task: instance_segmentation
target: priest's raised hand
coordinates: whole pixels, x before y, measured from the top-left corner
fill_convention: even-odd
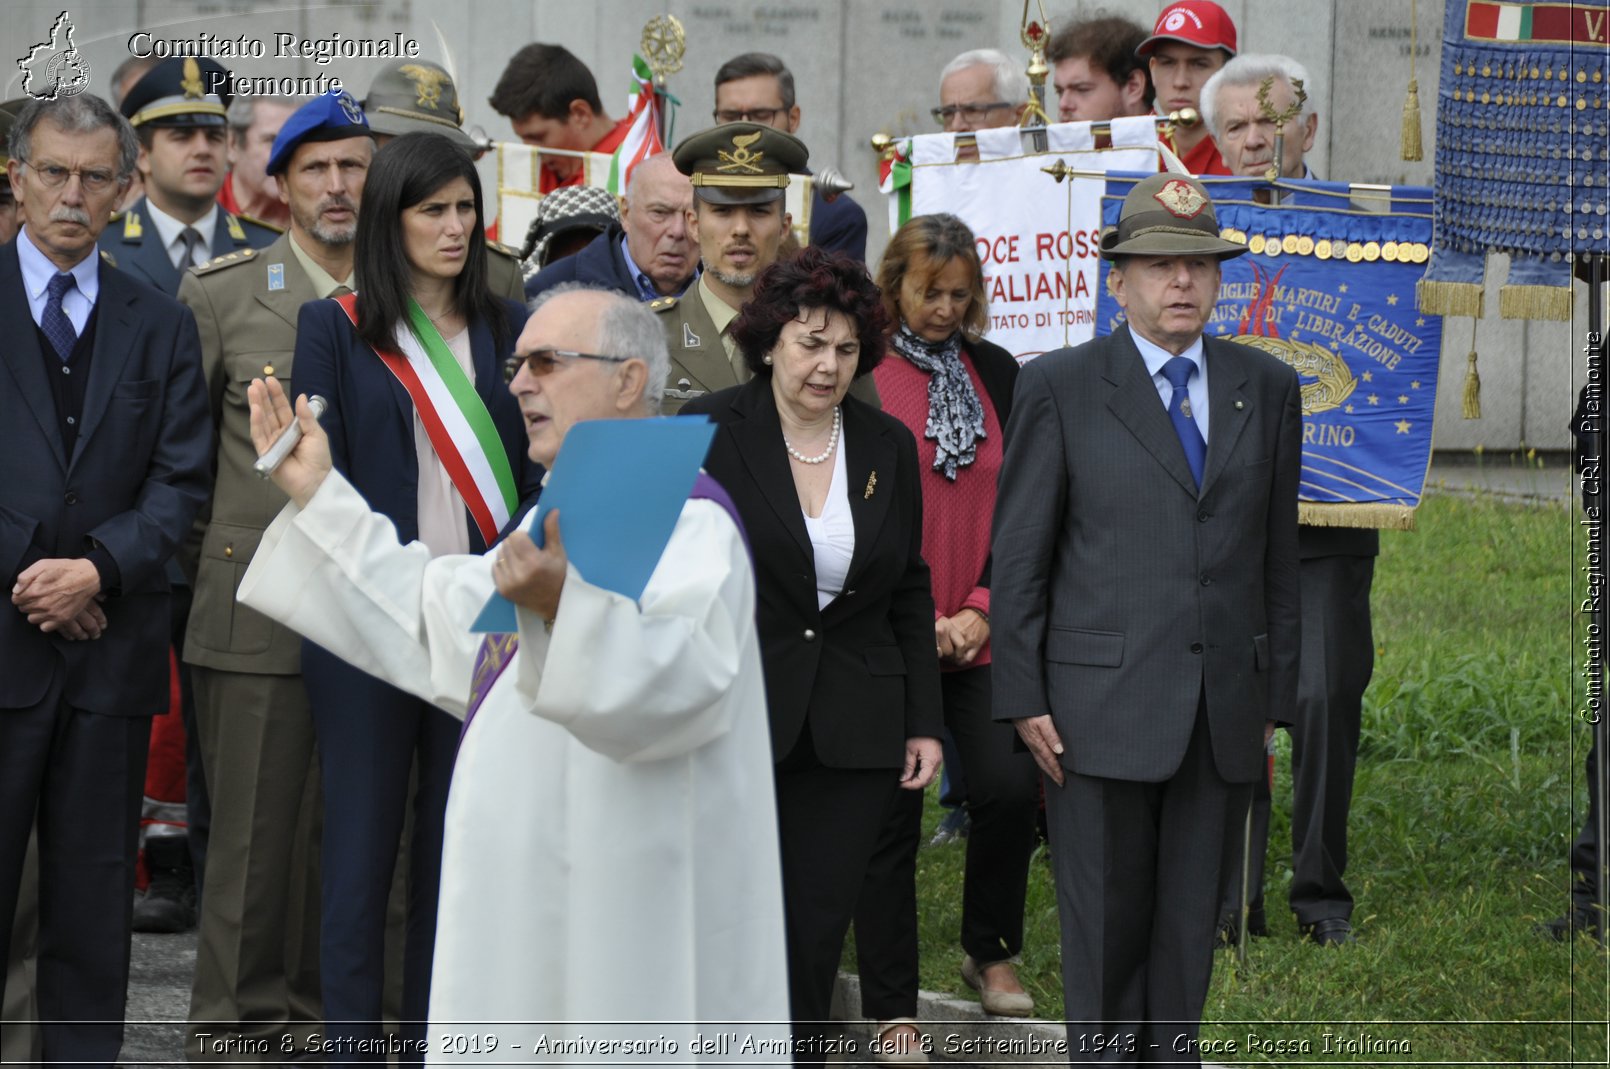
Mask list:
[[[300,508],[306,505],[333,467],[328,439],[311,409],[306,395],[297,397],[295,412],[277,378],[266,379],[255,379],[248,385],[251,431],[254,447],[260,457],[268,451],[294,419],[301,424],[302,437],[294,449],[271,473],[271,480]]]

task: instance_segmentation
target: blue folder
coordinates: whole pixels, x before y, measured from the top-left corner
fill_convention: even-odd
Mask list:
[[[665,418],[588,421],[570,428],[536,506],[530,513],[525,529],[539,547],[543,544],[543,521],[549,512],[558,509],[566,553],[587,582],[638,600],[667,545],[705,457],[716,427],[703,416],[682,416]],[[509,633],[518,629],[515,605],[495,592],[470,628],[476,632]]]

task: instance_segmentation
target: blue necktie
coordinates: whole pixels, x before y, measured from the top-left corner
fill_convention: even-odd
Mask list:
[[[78,341],[78,336],[69,318],[64,311],[62,303],[64,294],[75,286],[74,275],[59,272],[51,278],[47,287],[48,295],[40,326],[61,360],[65,362],[69,359]]]
[[[1206,449],[1205,440],[1190,411],[1187,388],[1188,381],[1197,368],[1194,362],[1182,356],[1176,356],[1167,361],[1160,370],[1172,387],[1168,412],[1181,443],[1194,480],[1199,488],[1202,480]]]

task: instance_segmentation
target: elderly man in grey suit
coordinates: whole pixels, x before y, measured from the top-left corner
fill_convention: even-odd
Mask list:
[[[1221,239],[1210,201],[1199,182],[1164,173],[1138,182],[1125,199],[1119,225],[1104,235],[1100,255],[1114,262],[1110,285],[1128,321],[1110,336],[1043,356],[1024,367],[1016,389],[995,518],[993,552],[994,717],[1013,721],[1046,777],[1047,809],[1058,891],[1070,1060],[1198,1063],[1196,1037],[1209,979],[1225,836],[1241,824],[1274,718],[1294,701],[1300,623],[1297,540],[1300,405],[1298,376],[1272,356],[1202,335],[1219,291],[1220,262],[1245,250]]]

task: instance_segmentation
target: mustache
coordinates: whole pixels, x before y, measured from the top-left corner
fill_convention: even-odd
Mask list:
[[[65,222],[86,226],[90,225],[90,216],[85,210],[69,206],[59,206],[53,209],[49,217],[50,221]]]
[[[357,205],[349,195],[332,195],[321,200],[316,210],[320,214],[334,208],[339,208],[353,211],[357,211]]]

